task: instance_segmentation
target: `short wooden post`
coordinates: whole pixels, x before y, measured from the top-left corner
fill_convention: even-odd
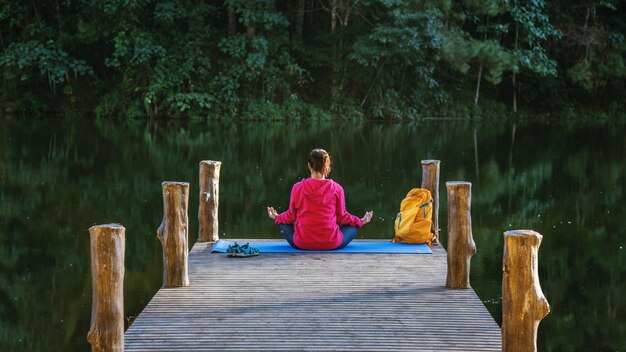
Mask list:
[[[541,289],[538,274],[538,250],[542,240],[542,235],[532,230],[514,230],[505,232],[504,233],[503,275],[502,286],[502,348],[504,352],[527,351],[537,351],[537,331],[539,323],[550,311],[549,305]]]
[[[427,189],[430,191],[433,201],[432,224],[432,230],[436,237],[432,244],[439,245],[439,227],[438,221],[439,199],[439,188],[440,166],[440,160],[421,160],[422,168],[422,183],[421,188]]]
[[[125,228],[118,224],[95,225],[89,228],[90,238],[91,267],[92,277],[92,309],[91,324],[87,336],[87,340],[91,344],[93,352],[103,352],[107,351],[124,352],[124,302],[123,298],[125,243]]]
[[[446,183],[448,204],[448,230],[447,253],[447,270],[446,287],[455,289],[470,288],[470,264],[471,258],[477,251],[475,243],[472,236],[471,219],[471,182],[454,181]]]
[[[199,227],[199,233],[198,242],[214,242],[219,239],[218,228],[219,183],[221,162],[205,160],[200,162],[199,173],[199,183],[200,187],[199,196],[199,209],[198,213]]]
[[[188,207],[189,183],[183,182],[163,182],[162,186],[164,210],[164,214],[162,222],[157,230],[157,237],[161,242],[163,249],[163,287],[180,287],[189,285],[188,270]]]

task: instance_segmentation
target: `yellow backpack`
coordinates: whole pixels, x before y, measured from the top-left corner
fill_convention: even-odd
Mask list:
[[[400,208],[400,212],[398,213],[394,224],[395,236],[392,242],[400,242],[414,244],[418,244],[427,243],[430,247],[435,238],[435,235],[432,229],[432,218],[433,202],[430,191],[426,189],[412,188],[401,202]]]

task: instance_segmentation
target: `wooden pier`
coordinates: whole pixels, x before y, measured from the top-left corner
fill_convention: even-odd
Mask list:
[[[339,351],[354,350],[377,351],[501,351],[501,330],[472,289],[446,289],[446,251],[440,246],[434,246],[432,255],[323,253],[266,253],[250,258],[227,258],[224,254],[210,253],[212,244],[197,242],[189,254],[189,287],[161,288],[124,335],[125,351]]]
[[[537,351],[537,331],[539,323],[551,310],[541,290],[538,273],[538,251],[543,236],[533,230],[517,230],[504,232],[502,303],[503,323],[500,329],[470,286],[470,261],[476,250],[471,227],[471,183],[463,181],[446,182],[448,205],[448,253],[440,246],[434,246],[432,255],[332,253],[266,253],[250,258],[229,258],[224,254],[211,254],[211,241],[219,239],[217,217],[220,162],[202,160],[200,164],[199,225],[198,241],[189,253],[188,182],[163,182],[164,218],[157,232],[163,248],[163,286],[127,331],[123,334],[123,299],[125,228],[118,224],[99,225],[89,228],[92,277],[92,321],[87,337],[93,352],[125,351],[340,351],[351,350],[374,351]],[[422,160],[423,178],[422,187],[433,193],[433,233],[438,237],[439,160]]]

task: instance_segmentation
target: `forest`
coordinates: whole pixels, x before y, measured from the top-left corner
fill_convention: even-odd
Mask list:
[[[464,0],[226,0],[222,1],[182,0],[0,0],[0,106],[2,114],[26,118],[41,115],[118,118],[247,119],[287,120],[340,118],[359,119],[409,119],[428,117],[508,116],[518,114],[569,118],[584,115],[620,116],[624,111],[626,60],[626,5],[624,1]]]

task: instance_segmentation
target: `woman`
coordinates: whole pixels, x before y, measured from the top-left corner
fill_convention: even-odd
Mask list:
[[[267,207],[269,217],[273,219],[279,225],[281,233],[291,246],[297,249],[316,250],[329,250],[345,248],[356,236],[359,228],[370,221],[373,215],[372,211],[367,212],[362,219],[347,212],[345,208],[345,200],[343,188],[332,180],[326,178],[331,170],[331,160],[329,155],[324,149],[314,149],[310,154],[308,166],[311,173],[311,177],[298,182],[293,186],[288,210],[279,215],[273,207]]]

